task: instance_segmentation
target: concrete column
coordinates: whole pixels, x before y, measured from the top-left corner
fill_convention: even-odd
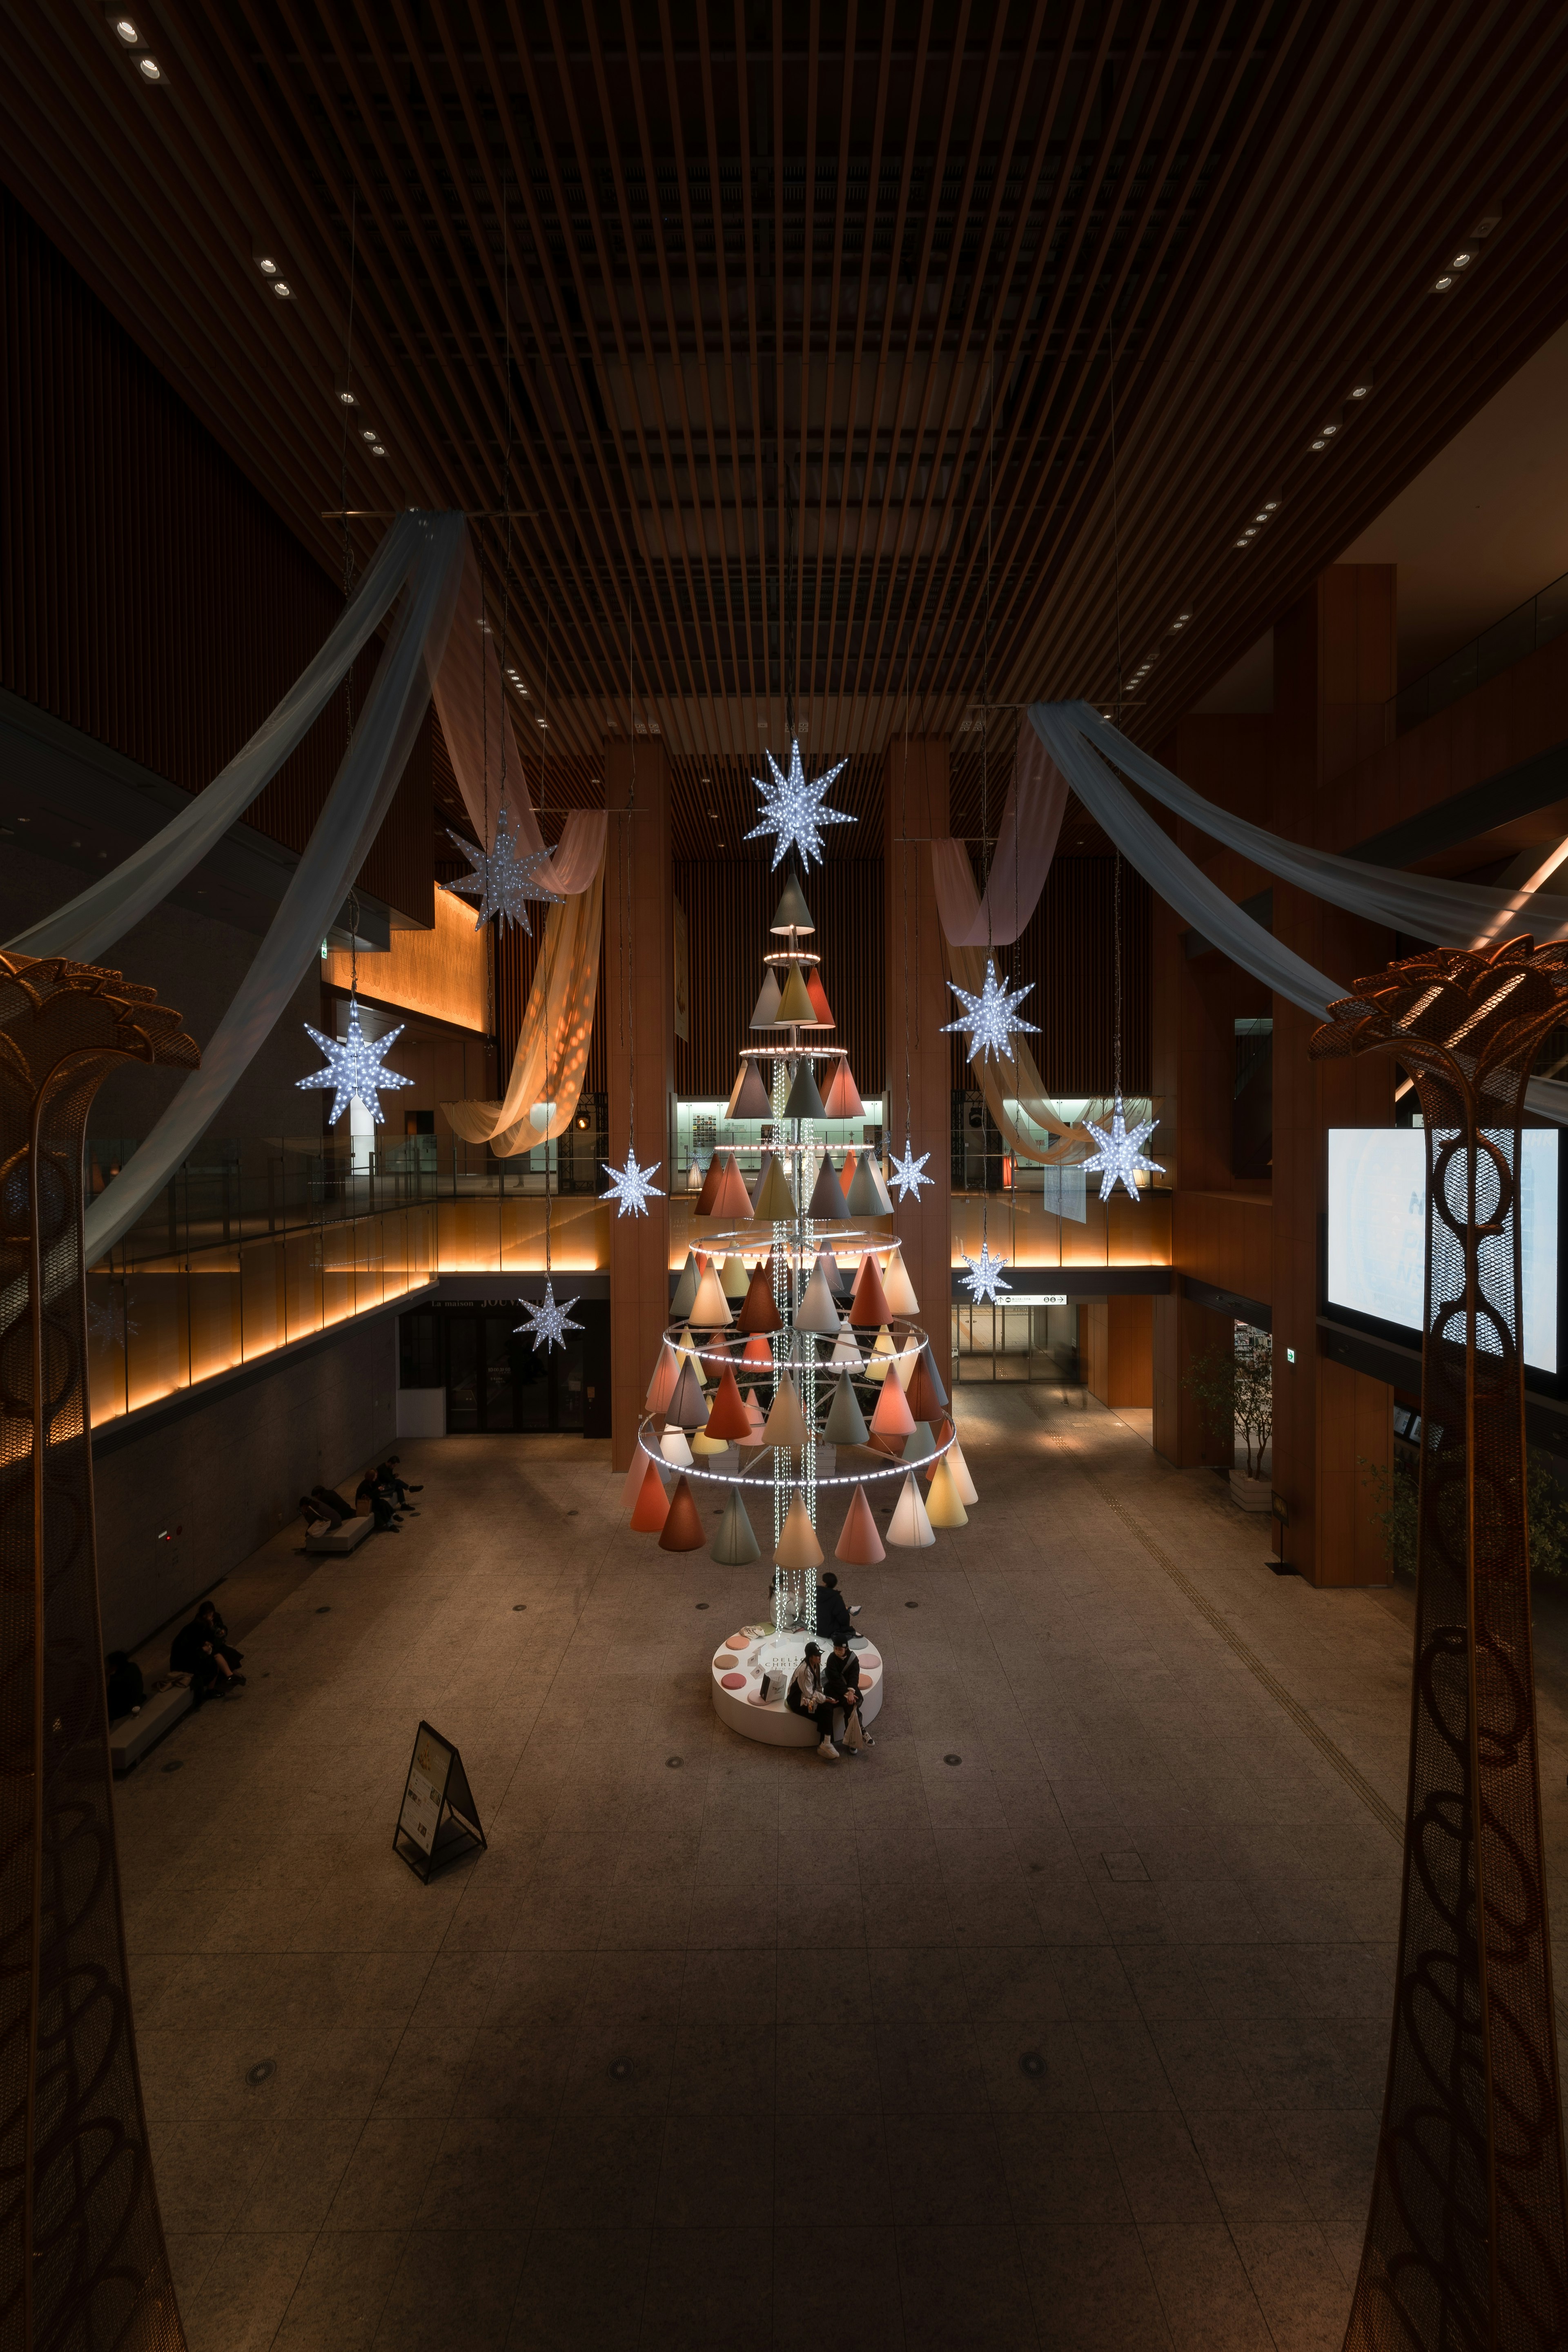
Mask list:
[[[605,892],[603,1017],[607,1045],[609,1161],[618,1167],[634,1146],[639,1164],[660,1163],[657,1181],[668,1195],[674,1087],[674,1001],[670,780],[661,742],[607,742],[604,755],[609,823]],[[661,1335],[668,1319],[670,1233],[668,1197],[651,1201],[647,1216],[609,1216],[611,1339],[612,1459],[617,1471],[628,1466]]]
[[[946,739],[921,739],[890,746],[885,756],[886,1135],[889,1147],[902,1153],[907,1125],[916,1156],[925,1152],[931,1185],[894,1206],[894,1226],[942,1381],[951,1391],[951,1042],[942,1026],[952,1018],[928,845],[933,836],[946,836],[949,821],[949,758]]]

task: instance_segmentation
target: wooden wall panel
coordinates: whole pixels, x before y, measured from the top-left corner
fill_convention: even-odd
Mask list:
[[[1072,1097],[1109,1092],[1113,1078],[1115,858],[1059,856],[1053,863],[1039,904],[1016,949],[998,950],[997,961],[1015,987],[1026,981],[1033,986],[1020,1011],[1039,1028],[1028,1041],[1047,1087],[1053,1096]],[[1123,1047],[1124,1088],[1130,1096],[1151,1090],[1151,976],[1152,894],[1142,876],[1123,866],[1124,1012]],[[961,1034],[952,1039],[952,1086],[962,1091],[975,1087]]]
[[[3,447],[5,530],[0,535],[0,684],[188,791],[199,792],[245,743],[310,659],[342,607],[342,588],[305,551],[9,194],[0,189],[0,444]],[[360,708],[374,667],[374,648],[298,751],[248,813],[247,823],[294,851],[304,849],[342,752],[351,709]],[[430,916],[429,748],[427,735],[361,876],[365,888],[424,924]]]
[[[1152,1356],[1154,1300],[1147,1296],[1135,1296],[1090,1304],[1084,1311],[1081,1323],[1085,1335],[1084,1377],[1090,1392],[1110,1408],[1147,1409],[1153,1402]]]

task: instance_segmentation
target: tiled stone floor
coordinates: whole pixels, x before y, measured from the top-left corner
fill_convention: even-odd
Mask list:
[[[1206,1474],[1172,1474],[1138,1433],[1071,1391],[1000,1389],[961,1396],[963,1441],[984,1498],[968,1528],[855,1579],[890,1676],[875,1752],[837,1767],[737,1740],[711,1715],[706,1664],[714,1637],[759,1612],[765,1580],[626,1533],[603,1448],[489,1437],[405,1448],[424,1515],[289,1589],[267,1556],[223,1589],[231,1620],[260,1591],[244,1697],[184,1724],[121,1789],[119,1801],[137,2016],[160,2190],[194,2352],[552,2352],[552,2347],[1337,2347],[1359,2243],[1385,2047],[1397,1853],[1385,1827],[1104,1499],[1111,1491],[1386,1801],[1403,1805],[1409,1610],[1400,1596],[1319,1592],[1263,1567],[1264,1544]],[[422,1714],[461,1747],[491,1846],[426,1889],[390,1850],[404,1771]],[[1564,1848],[1563,1656],[1543,1643],[1543,1748],[1554,1862]]]

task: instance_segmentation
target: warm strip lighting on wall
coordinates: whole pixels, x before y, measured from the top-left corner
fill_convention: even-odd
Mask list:
[[[365,998],[484,1034],[488,1031],[486,939],[476,927],[472,907],[438,889],[435,896],[433,929],[394,931],[387,952],[359,950],[358,986]],[[347,951],[334,950],[321,961],[321,979],[347,990],[351,984],[352,962]]]

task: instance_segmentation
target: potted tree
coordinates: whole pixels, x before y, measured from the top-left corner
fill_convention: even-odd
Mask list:
[[[1233,1454],[1228,1475],[1232,1496],[1244,1509],[1263,1513],[1270,1508],[1271,1484],[1260,1474],[1272,1435],[1272,1365],[1270,1335],[1249,1325],[1237,1324],[1232,1349],[1213,1349],[1195,1360],[1183,1381],[1198,1403],[1200,1415],[1212,1435]],[[1234,1467],[1235,1439],[1239,1431],[1246,1456],[1246,1471]]]

